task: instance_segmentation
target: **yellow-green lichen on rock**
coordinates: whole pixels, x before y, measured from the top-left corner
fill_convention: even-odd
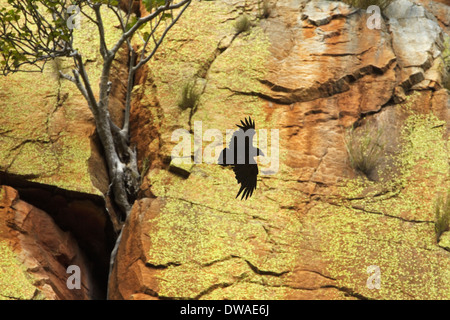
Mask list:
[[[92,155],[91,145],[95,127],[93,117],[84,98],[72,82],[59,78],[58,69],[70,75],[73,61],[67,58],[59,58],[55,61],[48,62],[43,73],[24,73],[20,72],[0,77],[0,158],[0,170],[12,174],[22,176],[29,180],[50,185],[69,190],[100,195],[99,186],[94,186],[90,178],[89,161]],[[74,30],[75,38],[74,45],[83,56],[94,93],[98,95],[98,88],[96,84],[99,80],[102,64],[98,50],[99,38],[96,26],[85,17],[81,22],[81,28]],[[117,24],[117,19],[111,11],[103,9],[102,11],[107,43],[111,46],[119,37],[120,31],[113,26]],[[24,66],[23,70],[30,70],[31,66]],[[4,0],[0,5],[6,5]]]
[[[33,283],[30,274],[26,272],[25,268],[17,258],[17,257],[6,241],[0,241],[0,300],[26,300],[33,299],[37,290]]]
[[[310,9],[319,16],[330,15],[330,21],[318,26],[302,18],[303,3],[278,1],[267,19],[256,19],[256,2],[199,1],[193,3],[167,37],[149,66],[146,82],[137,89],[141,107],[147,108],[150,94],[161,112],[157,129],[163,163],[151,166],[144,183],[148,197],[136,201],[124,232],[110,286],[111,298],[198,299],[443,299],[450,296],[449,259],[445,233],[439,246],[436,242],[433,209],[436,196],[448,189],[448,151],[444,120],[446,107],[432,90],[424,89],[406,98],[404,103],[394,104],[395,89],[401,80],[396,75],[397,62],[388,29],[375,33],[365,30],[364,14],[340,13],[333,2],[318,1]],[[193,141],[201,122],[202,134],[208,129],[219,129],[225,144],[225,131],[249,116],[256,121],[256,129],[274,129],[279,129],[279,170],[273,175],[258,175],[257,189],[248,200],[235,199],[239,187],[232,168],[206,163],[187,164],[189,175],[171,171],[170,156],[176,141],[171,141],[173,131],[180,128],[188,130],[191,147],[185,159],[198,154],[211,142],[203,141],[202,147],[194,150]],[[383,137],[389,144],[374,177],[366,177],[351,168],[345,146],[345,130],[357,121],[370,123],[377,128],[387,125]],[[195,81],[202,93],[196,110],[182,110],[177,103],[186,81]],[[368,267],[376,265],[381,269],[381,288],[372,290],[367,287]],[[244,12],[252,18],[249,31],[236,34],[234,22]]]
[[[215,288],[227,288],[231,298],[236,296],[262,298],[282,297],[285,290],[282,286],[283,280],[275,275],[282,275],[294,267],[295,256],[286,252],[277,252],[267,240],[271,236],[266,223],[274,212],[278,212],[277,220],[284,225],[284,231],[276,232],[280,242],[294,245],[301,240],[295,234],[301,227],[300,221],[290,218],[288,210],[280,210],[278,203],[256,194],[245,203],[235,197],[236,193],[234,172],[216,165],[196,164],[188,178],[184,179],[166,170],[153,170],[147,175],[153,194],[165,200],[165,205],[158,216],[147,222],[151,227],[152,248],[148,254],[147,264],[155,266],[167,266],[162,272],[158,293],[160,297],[197,298],[213,297]],[[187,120],[180,120],[183,114],[177,105],[178,94],[188,79],[206,80],[197,110],[192,117],[191,129],[196,121],[202,121],[202,133],[211,128],[221,128],[225,136],[225,129],[233,129],[242,115],[251,115],[259,128],[267,128],[262,108],[265,102],[250,94],[262,92],[265,88],[260,82],[266,71],[264,66],[268,60],[270,43],[260,26],[256,24],[248,32],[236,35],[233,22],[240,15],[223,2],[193,2],[190,8],[171,32],[152,63],[152,79],[158,89],[158,97],[165,116],[164,126],[161,130],[166,142],[170,139],[172,130],[181,124],[187,126]],[[270,277],[259,274],[253,270],[272,273],[279,288],[266,292],[260,288]],[[229,105],[238,117],[229,117]],[[202,150],[210,143],[203,142]],[[245,93],[236,95],[233,91]],[[287,198],[296,197],[290,193]]]
[[[448,231],[441,234],[439,241],[439,246],[440,246],[445,249],[449,251],[450,251],[450,232]]]
[[[450,295],[450,270],[447,263],[448,253],[437,246],[434,228],[434,215],[433,210],[435,199],[449,187],[448,175],[449,169],[447,142],[445,140],[443,122],[432,114],[420,114],[409,112],[402,129],[402,149],[396,158],[395,165],[397,170],[380,182],[370,182],[361,178],[349,182],[341,189],[344,200],[336,201],[332,204],[319,203],[309,214],[317,220],[319,215],[322,222],[334,228],[321,234],[324,249],[329,260],[328,270],[331,276],[336,277],[340,285],[349,287],[367,297],[378,299],[442,299]],[[369,276],[367,269],[371,264],[381,268],[381,288],[377,290],[367,288],[366,281]],[[370,196],[366,190],[376,187],[376,195]]]
[[[233,294],[239,294],[230,287],[242,282],[262,283],[264,277],[254,272],[251,267],[281,275],[294,267],[296,257],[290,252],[277,252],[277,243],[270,243],[271,234],[267,225],[274,212],[278,212],[274,224],[282,224],[285,228],[275,232],[276,242],[296,247],[301,239],[296,233],[301,227],[301,223],[291,217],[288,210],[281,210],[275,202],[256,195],[245,203],[235,198],[234,177],[232,172],[213,165],[198,165],[188,179],[184,179],[164,170],[159,171],[151,176],[152,190],[156,195],[165,199],[166,204],[154,220],[148,221],[154,231],[149,234],[152,240],[152,247],[159,249],[149,251],[148,262],[152,265],[170,265],[164,271],[159,293],[160,296],[193,298],[217,283],[224,283]],[[252,286],[257,291],[242,291],[240,295],[246,295],[256,298],[271,298],[260,294],[256,286]],[[196,278],[186,282],[183,277],[188,275]],[[277,279],[277,283],[281,285],[283,279]]]
[[[257,80],[264,77],[264,66],[269,56],[270,43],[256,20],[255,24],[247,33],[237,34],[234,28],[234,21],[241,14],[225,2],[198,2],[194,1],[176,25],[171,29],[164,42],[148,65],[150,70],[151,82],[157,89],[157,97],[163,111],[164,120],[160,131],[162,136],[162,153],[168,157],[173,146],[170,142],[172,131],[178,128],[193,129],[195,121],[203,121],[203,131],[212,128],[234,128],[237,118],[229,117],[229,109],[226,105],[232,105],[237,108],[233,113],[251,115],[256,118],[257,127],[263,128],[265,119],[261,113],[262,101],[250,93],[264,91],[264,86]],[[189,82],[194,82],[201,93],[197,108],[191,113],[191,108],[183,111],[178,106],[183,86]],[[250,94],[237,96],[231,90],[242,90]]]

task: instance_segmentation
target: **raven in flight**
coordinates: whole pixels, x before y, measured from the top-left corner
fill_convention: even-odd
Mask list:
[[[256,188],[257,183],[258,167],[254,159],[255,156],[264,155],[260,149],[253,146],[253,137],[255,134],[255,123],[250,117],[244,121],[240,120],[242,125],[236,125],[240,129],[233,133],[230,143],[228,148],[224,148],[220,154],[218,162],[223,166],[231,166],[235,174],[236,180],[241,186],[236,198],[242,193],[241,200],[246,199],[251,196]]]

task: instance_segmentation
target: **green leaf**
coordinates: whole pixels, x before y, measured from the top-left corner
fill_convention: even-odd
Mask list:
[[[102,1],[97,1],[95,2],[100,3],[113,6],[117,6],[119,5],[119,1],[117,0],[100,0]]]
[[[162,14],[162,20],[169,19],[167,18],[172,19],[173,19],[173,17],[172,13],[166,12]]]
[[[152,8],[152,2],[154,1],[150,0],[142,0],[142,4],[143,3],[145,7],[148,12],[151,12]]]
[[[138,20],[134,15],[129,22],[126,27],[126,31],[130,30],[137,22]]]
[[[145,6],[146,9],[149,13],[154,8],[165,5],[165,0],[142,0],[142,2]]]

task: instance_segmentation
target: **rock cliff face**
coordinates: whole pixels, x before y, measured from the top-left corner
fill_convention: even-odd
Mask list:
[[[2,186],[0,190],[0,266],[2,271],[0,277],[0,299],[95,299],[100,289],[89,269],[88,262],[80,250],[76,241],[70,233],[62,231],[47,213],[21,200],[17,191],[10,187]],[[68,276],[67,272],[68,265],[76,265],[80,267],[81,279],[81,288],[77,290],[69,290],[66,284]]]
[[[132,106],[132,144],[137,145],[142,181],[139,196],[126,223],[108,286],[109,299],[450,299],[450,230],[436,238],[434,208],[436,199],[450,188],[448,140],[450,127],[450,100],[443,52],[449,52],[450,8],[448,1],[397,0],[383,12],[380,30],[366,27],[370,14],[339,1],[318,0],[270,1],[266,13],[260,0],[194,1],[168,35],[152,61],[136,75]],[[84,101],[76,90],[49,70],[43,75],[19,74],[0,79],[0,196],[0,271],[17,276],[13,284],[0,277],[0,299],[89,299],[105,297],[108,256],[115,239],[110,202],[107,195],[108,181],[92,118]],[[212,140],[203,136],[207,129],[220,129],[225,144],[225,131],[249,115],[256,121],[256,130],[267,129],[270,157],[278,149],[280,158],[259,167],[275,174],[258,176],[258,188],[246,202],[235,198],[238,188],[232,169],[206,163],[210,159],[179,169],[171,160],[171,153],[179,141],[171,138],[175,129],[186,129],[196,142],[191,151],[192,156],[204,155]],[[374,169],[363,173],[351,167],[347,147],[358,142],[351,135],[375,139],[380,151]],[[110,107],[115,122],[122,121],[124,88],[119,79],[126,78],[126,62],[118,55]],[[67,265],[78,264],[82,270],[83,289],[76,292],[65,287]],[[193,83],[200,96],[195,108],[180,109],[179,102],[185,83]],[[88,44],[96,40],[93,31],[87,39],[79,37],[80,44],[87,48],[88,71],[98,77],[99,57]],[[379,266],[381,274],[381,289],[368,289],[368,266]],[[250,18],[250,29],[238,33],[234,24],[243,13]],[[134,3],[133,10],[142,16],[146,14],[143,4]],[[105,14],[107,30],[114,33],[114,25]],[[278,130],[279,142],[272,140],[274,129]]]
[[[142,199],[136,202],[126,225],[109,286],[111,299],[268,299],[344,299],[348,298],[405,299],[437,299],[450,297],[449,266],[450,255],[444,244],[445,234],[436,242],[433,207],[436,197],[448,188],[448,151],[447,147],[449,95],[442,85],[445,74],[441,55],[447,24],[444,3],[397,1],[385,10],[380,29],[368,30],[366,23],[369,15],[339,1],[275,1],[267,19],[259,18],[257,1],[233,1],[193,2],[190,9],[171,33],[135,89],[134,110],[134,139],[142,160],[152,163],[142,186]],[[257,129],[273,129],[279,129],[279,171],[273,175],[260,176],[256,193],[246,202],[234,198],[238,189],[232,171],[212,164],[194,164],[187,179],[170,171],[170,153],[178,141],[171,141],[172,133],[177,128],[187,128],[195,140],[194,123],[201,120],[203,131],[217,127],[223,134],[247,115],[255,119]],[[350,167],[345,141],[348,129],[355,124],[375,135],[379,131],[383,154],[374,170],[366,176]],[[197,108],[183,111],[177,106],[183,85],[192,80],[202,93]],[[382,288],[373,291],[366,287],[370,265],[380,266]],[[251,18],[251,29],[237,35],[233,24],[243,11]],[[194,156],[210,143],[204,140],[202,149],[191,150]]]
[[[29,273],[33,279],[38,272],[38,278],[30,281],[41,294],[34,297],[65,299],[105,298],[110,253],[116,237],[113,226],[115,214],[108,197],[108,178],[99,143],[95,131],[94,119],[84,99],[73,85],[58,77],[58,70],[69,70],[70,66],[67,60],[60,59],[49,63],[43,73],[19,73],[0,78],[0,184],[15,188],[18,193],[8,200],[12,208],[1,206],[0,225],[2,245],[24,263],[25,274]],[[83,50],[88,72],[93,79],[99,76],[100,66],[99,55],[91,44],[98,41],[93,24],[83,21],[83,28],[76,38],[77,44]],[[79,263],[85,277],[83,291],[67,290],[66,279],[71,275],[66,273],[67,265]],[[116,79],[111,87],[114,91],[111,97],[112,116],[115,121],[121,121],[123,89],[120,82]],[[34,289],[24,295],[16,296],[10,293],[19,292],[11,289],[13,283],[0,281],[0,294],[5,290],[11,298],[33,298]],[[119,55],[114,64],[114,75],[126,78],[126,64]],[[111,17],[105,13],[105,28],[112,37],[116,33]],[[14,222],[13,216],[19,214],[26,218],[28,230],[20,225],[24,222]],[[29,249],[21,249],[20,241],[36,241]],[[0,270],[21,264],[4,265],[2,260]],[[18,235],[11,236],[11,232],[16,233],[15,225],[19,226]],[[16,200],[21,204],[19,209],[14,209]],[[58,253],[58,242],[62,243],[62,251]],[[85,260],[80,260],[80,254],[85,256]],[[0,8],[6,1],[0,0]]]

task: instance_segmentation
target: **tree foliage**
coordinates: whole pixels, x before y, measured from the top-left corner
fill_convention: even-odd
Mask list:
[[[70,52],[70,45],[73,38],[73,31],[66,26],[65,8],[56,1],[8,0],[8,7],[0,8],[0,53],[3,59],[0,61],[1,69],[4,74],[19,71],[23,64],[30,64],[42,70],[43,65],[35,63],[41,61],[45,62],[56,57],[69,56]]]

